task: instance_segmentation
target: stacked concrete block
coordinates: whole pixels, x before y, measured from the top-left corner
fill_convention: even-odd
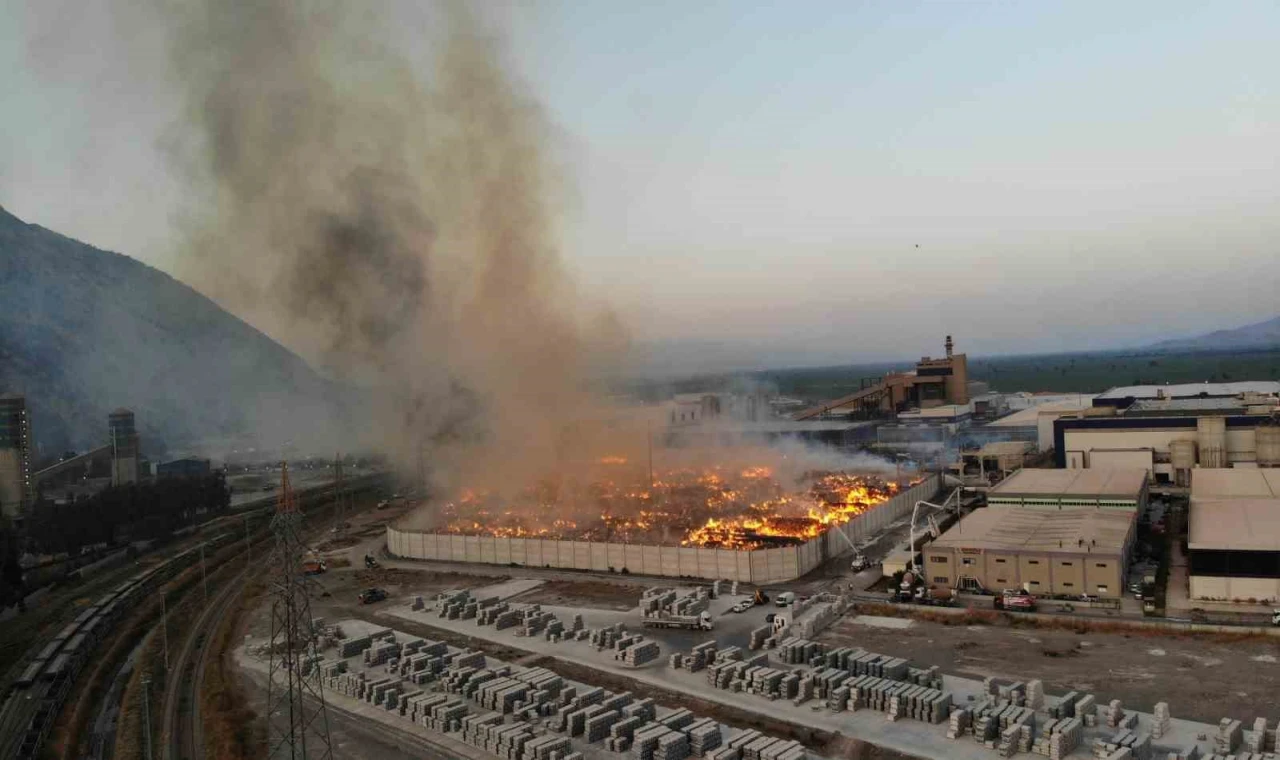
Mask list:
[[[1026,690],[1026,706],[1037,711],[1041,710],[1044,706],[1045,697],[1043,683],[1039,679],[1029,681]]]
[[[622,711],[625,716],[638,718],[644,721],[653,721],[656,716],[656,707],[653,698],[647,698],[645,699],[636,701],[626,705]]]
[[[1171,723],[1171,716],[1168,703],[1164,702],[1159,702],[1154,707],[1153,716],[1152,735],[1154,739],[1160,739],[1169,731]]]
[[[520,625],[523,619],[523,612],[517,609],[507,609],[496,613],[493,617],[493,625],[496,630],[503,630]]]
[[[1030,751],[1040,755],[1048,757],[1052,760],[1061,760],[1069,755],[1078,747],[1083,736],[1083,723],[1077,718],[1050,718],[1040,729],[1040,734],[1031,747]]]
[[[1076,705],[1081,696],[1078,692],[1072,691],[1065,694],[1056,701],[1053,705],[1047,706],[1044,710],[1051,718],[1060,719],[1075,717],[1076,713]]]
[[[1123,751],[1129,752],[1125,757],[1130,757],[1136,760],[1150,760],[1152,753],[1151,735],[1127,729],[1121,729],[1109,739],[1095,739],[1092,747],[1093,757],[1098,758],[1110,758]]]
[[[450,696],[442,694],[428,694],[424,693],[406,700],[404,715],[413,722],[420,725],[427,725],[426,721],[431,715],[433,709],[450,701]]]
[[[628,646],[620,652],[620,659],[625,666],[631,668],[637,668],[657,660],[660,655],[660,649],[657,643],[650,640]]]
[[[947,734],[947,738],[952,739],[957,739],[968,733],[972,728],[972,713],[966,709],[956,709],[951,712]]]
[[[1219,728],[1213,739],[1215,753],[1225,755],[1233,753],[1242,742],[1243,732],[1241,721],[1224,718],[1219,723]]]
[[[573,751],[570,738],[545,735],[526,742],[520,756],[521,760],[561,760]]]
[[[1085,696],[1076,701],[1074,709],[1075,715],[1083,720],[1086,727],[1092,727],[1096,725],[1098,720],[1096,699],[1094,695],[1090,694],[1086,694]]]
[[[625,752],[631,747],[635,730],[644,725],[646,721],[637,717],[626,717],[615,722],[609,728],[609,735],[604,741],[604,748],[613,752]]]
[[[720,726],[716,721],[710,718],[702,718],[682,728],[689,740],[690,753],[701,756],[721,745],[722,741]]]
[[[1102,713],[1102,718],[1106,726],[1113,728],[1119,727],[1124,717],[1124,712],[1120,700],[1113,698],[1103,710]]]
[[[1252,730],[1244,732],[1242,739],[1245,750],[1251,753],[1261,753],[1265,751],[1267,742],[1267,719],[1259,717],[1255,719]]]
[[[344,658],[349,657],[359,654],[370,647],[372,643],[372,638],[368,635],[359,637],[342,639],[337,642],[339,650],[339,656]]]
[[[690,744],[688,736],[681,732],[675,731],[670,731],[659,736],[652,756],[653,760],[683,760],[690,756]]]
[[[766,625],[753,629],[750,633],[748,648],[752,650],[758,650],[762,648],[766,639],[769,637],[773,630],[771,625]]]

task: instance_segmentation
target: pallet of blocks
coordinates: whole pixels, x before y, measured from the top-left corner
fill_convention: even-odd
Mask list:
[[[537,667],[514,673],[513,677],[528,684],[534,690],[547,692],[548,696],[553,698],[559,695],[564,685],[562,677],[545,668]]]
[[[1039,727],[1038,735],[1030,750],[1036,754],[1048,757],[1052,760],[1060,760],[1070,755],[1080,744],[1083,738],[1083,722],[1076,718],[1051,718],[1043,725]]]
[[[751,742],[746,744],[742,748],[742,754],[743,760],[797,760],[806,756],[805,748],[796,740],[785,740],[769,736],[762,736]]]
[[[572,744],[568,738],[548,735],[544,735],[526,742],[520,756],[521,760],[552,760],[552,758],[562,758],[572,752]]]
[[[695,755],[701,756],[721,745],[722,739],[720,725],[712,718],[701,718],[681,729],[689,739],[690,752]]]
[[[340,657],[345,658],[351,657],[359,654],[371,646],[372,642],[372,638],[368,635],[359,637],[342,639],[337,642]]]
[[[1223,717],[1218,724],[1218,732],[1213,736],[1214,746],[1214,753],[1226,755],[1233,754],[1242,741],[1242,725],[1241,721]]]
[[[618,654],[624,666],[631,668],[638,668],[657,660],[660,655],[660,648],[656,641],[647,640],[627,647]]]
[[[752,650],[758,650],[763,647],[765,641],[773,631],[772,625],[764,625],[751,630],[749,640],[748,648]]]
[[[690,754],[688,737],[683,733],[658,724],[648,724],[634,732],[630,755],[633,760],[684,760]]]
[[[609,729],[609,735],[605,740],[605,748],[613,752],[626,752],[631,746],[635,730],[646,724],[646,720],[639,717],[625,717],[612,724]]]
[[[419,725],[426,726],[426,719],[430,717],[430,710],[449,701],[448,695],[422,693],[405,700],[404,716],[412,722]]]
[[[969,732],[972,727],[972,713],[967,709],[956,709],[951,712],[947,734],[947,738],[953,740],[959,738]]]
[[[1152,753],[1151,735],[1144,733],[1140,734],[1130,729],[1121,729],[1109,739],[1095,739],[1092,746],[1092,750],[1094,758],[1109,758],[1122,749],[1127,749],[1135,760],[1150,760]]]

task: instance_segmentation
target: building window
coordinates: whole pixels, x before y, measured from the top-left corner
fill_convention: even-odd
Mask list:
[[[1071,562],[1065,561],[1060,564],[1065,567],[1072,567],[1073,563]]]
[[[1028,563],[1030,565],[1039,565],[1039,561],[1037,560],[1029,560]]]
[[[1098,595],[1103,595],[1108,593],[1108,586],[1104,585],[1100,585],[1096,586]]]
[[[1095,568],[1102,569],[1109,569],[1109,567],[1107,563],[1097,563]]]
[[[994,561],[998,564],[1005,564],[1006,560],[1002,558],[998,559]]]
[[[930,561],[937,563],[948,563],[948,557],[941,555],[934,555],[930,557]]]
[[[1030,585],[1036,586],[1040,586],[1040,582],[1035,580],[1030,580]]]
[[[1063,585],[1066,588],[1072,588],[1074,584],[1070,582],[1064,582]]]
[[[996,580],[997,584],[1003,584],[1008,582],[1007,579],[1003,578],[997,578]]]
[[[970,558],[962,558],[962,565],[967,566],[971,566],[974,564],[974,560]]]
[[[950,580],[946,577],[934,577],[933,582],[936,584],[949,584]]]

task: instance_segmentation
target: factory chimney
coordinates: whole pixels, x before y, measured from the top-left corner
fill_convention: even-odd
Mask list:
[[[953,343],[951,335],[947,335],[945,341],[945,347],[946,357],[950,359],[953,355]]]

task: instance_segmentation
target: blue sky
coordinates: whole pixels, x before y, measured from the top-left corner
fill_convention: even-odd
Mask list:
[[[1280,285],[1280,174],[1280,6],[1274,3],[1080,2],[547,3],[494,13],[509,40],[512,68],[542,104],[554,126],[553,154],[572,190],[561,224],[565,254],[588,294],[614,304],[640,342],[694,345],[710,364],[760,365],[911,356],[933,350],[947,331],[972,353],[994,353],[1112,347],[1273,317]],[[126,54],[101,40],[113,14],[0,0],[0,64],[18,76],[0,86],[7,114],[0,129],[0,203],[21,216],[169,269],[175,254],[166,216],[174,182],[154,150],[168,118],[164,99],[134,82],[159,48],[146,29],[130,28]]]

